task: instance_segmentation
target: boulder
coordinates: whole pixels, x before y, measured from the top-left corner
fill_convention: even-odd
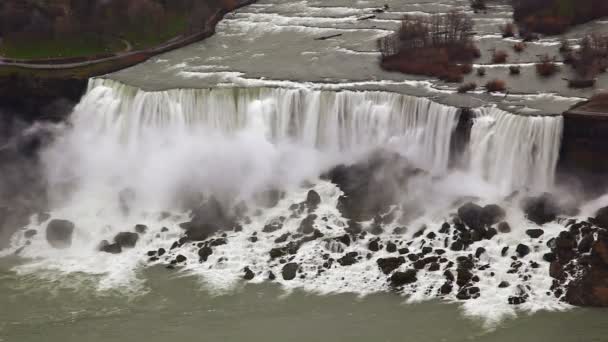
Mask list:
[[[114,238],[114,242],[120,246],[120,247],[124,248],[126,247],[131,248],[135,246],[140,236],[136,233],[130,232],[119,232]]]
[[[529,237],[534,238],[538,238],[544,234],[544,231],[541,229],[529,229],[525,231],[527,232],[526,233]]]
[[[595,217],[595,224],[600,227],[608,229],[608,207],[603,207],[596,212]]]
[[[523,203],[523,210],[529,220],[539,225],[541,225],[553,221],[562,213],[562,209],[560,208],[556,199],[552,194],[545,193],[540,196],[527,198]]]
[[[413,283],[417,281],[416,274],[417,276],[417,271],[414,269],[409,269],[404,272],[395,272],[390,278],[390,283],[392,287],[399,287],[404,285]]]
[[[200,263],[207,261],[208,258],[213,252],[211,248],[207,246],[203,246],[205,247],[200,248],[198,252],[199,258],[199,262],[202,262]]]
[[[490,204],[492,205],[487,205],[483,207],[481,215],[482,222],[486,225],[490,226],[495,224],[501,221],[506,217],[506,213],[504,209],[499,206],[495,204]]]
[[[99,251],[112,254],[118,254],[122,252],[122,249],[120,245],[116,243],[110,244],[107,240],[103,240],[100,244],[99,249]]]
[[[390,258],[380,258],[377,260],[377,264],[384,274],[387,275],[389,274],[396,269],[405,262],[405,258],[403,257],[392,257]]]
[[[244,272],[243,279],[248,280],[252,280],[255,276],[255,275],[251,269],[248,266],[244,268]]]
[[[505,233],[509,233],[511,232],[511,228],[509,224],[507,222],[503,221],[504,222],[500,222],[497,226],[497,231],[504,234]]]
[[[470,228],[476,230],[480,230],[484,228],[484,223],[482,215],[483,213],[483,209],[482,207],[471,202],[469,202],[461,206],[458,210],[458,215],[464,224]]]
[[[296,263],[288,263],[283,266],[281,273],[284,280],[293,280],[296,276],[297,271],[299,267],[300,266]]]
[[[47,224],[46,234],[46,238],[49,244],[54,248],[62,249],[70,247],[72,242],[72,237],[75,226],[71,221],[59,219],[54,219]]]
[[[524,257],[530,253],[530,247],[529,247],[526,245],[522,244],[518,244],[518,245],[516,248],[516,252],[519,257]]]
[[[338,263],[343,266],[349,266],[354,264],[357,263],[358,259],[357,261],[358,253],[356,252],[351,252],[347,253],[342,257],[338,259],[337,260]]]
[[[319,194],[315,191],[314,190],[310,190],[307,194],[306,200],[305,202],[309,210],[309,212],[316,210],[316,209],[321,202],[321,198]]]
[[[148,229],[149,228],[145,225],[141,224],[137,224],[134,228],[137,233],[142,234],[146,233],[146,232]]]

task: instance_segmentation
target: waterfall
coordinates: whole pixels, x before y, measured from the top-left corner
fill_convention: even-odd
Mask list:
[[[253,146],[288,145],[292,147],[288,152],[268,152],[268,159],[299,160],[305,157],[293,151],[313,150],[336,162],[344,162],[347,156],[352,156],[381,147],[397,151],[420,167],[436,175],[446,175],[449,166],[451,141],[459,121],[459,110],[430,100],[395,93],[375,91],[323,91],[302,89],[260,88],[175,89],[150,93],[109,79],[92,79],[86,94],[72,116],[75,134],[80,137],[71,144],[90,141],[93,148],[107,144],[118,144],[113,153],[126,153],[122,159],[139,160],[171,144],[202,145],[183,159],[194,155],[218,142],[213,137],[221,136],[228,141],[240,140],[243,146],[229,145],[235,150],[243,150]],[[486,181],[506,193],[525,188],[536,191],[549,190],[552,185],[561,141],[562,117],[517,116],[493,107],[476,109],[468,145],[465,149],[468,161],[464,167],[467,171]],[[164,152],[170,157],[184,153],[182,148],[174,146],[173,150]],[[261,154],[259,150],[252,149],[245,155],[249,158]],[[242,140],[244,133],[264,141]],[[285,174],[296,172],[287,169],[295,165],[282,165]],[[175,141],[180,137],[189,137],[189,140]],[[259,161],[252,160],[247,163],[258,165]],[[216,145],[218,151],[226,147]],[[305,165],[298,163],[299,169]]]
[[[513,115],[494,107],[477,109],[471,133],[469,149],[470,161],[469,167],[472,172],[496,185],[505,192],[527,188],[533,191],[543,191],[548,189],[553,185],[556,165],[558,160],[563,126],[562,116],[523,116]]]
[[[74,119],[75,127],[115,135],[128,145],[137,144],[141,136],[153,129],[162,129],[177,134],[181,132],[203,131],[227,134],[234,134],[248,127],[252,127],[274,143],[287,142],[328,152],[347,154],[387,145],[411,159],[421,167],[439,175],[447,171],[450,151],[450,140],[458,122],[459,112],[457,108],[441,105],[424,98],[418,98],[394,93],[371,91],[315,91],[302,89],[256,88],[179,89],[156,92],[146,92],[108,79],[93,79],[90,84],[88,92],[76,109]]]

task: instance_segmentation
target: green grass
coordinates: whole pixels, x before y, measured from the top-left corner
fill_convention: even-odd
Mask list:
[[[116,38],[107,38],[101,39],[95,36],[88,34],[78,36],[62,38],[44,39],[17,39],[5,40],[0,46],[0,53],[3,57],[21,59],[37,59],[67,57],[77,57],[90,56],[121,51],[125,48],[123,42]]]
[[[162,24],[162,30],[159,32],[155,32],[149,28],[141,29],[141,27],[125,30],[122,34],[123,37],[133,45],[133,49],[139,50],[156,46],[165,42],[185,32],[188,24],[188,16],[185,14],[174,14],[169,16],[166,22]],[[150,26],[159,26],[159,25],[151,23]]]

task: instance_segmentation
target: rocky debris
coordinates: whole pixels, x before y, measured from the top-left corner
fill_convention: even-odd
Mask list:
[[[393,257],[389,258],[381,258],[377,259],[377,264],[384,274],[387,275],[389,274],[398,268],[404,263],[405,263],[405,258],[403,257]]]
[[[235,217],[229,214],[215,197],[210,197],[201,205],[192,209],[192,219],[188,222],[181,223],[180,227],[185,230],[185,235],[188,241],[204,241],[212,235],[220,231],[225,231],[234,229],[237,225]]]
[[[580,306],[608,306],[608,229],[594,226],[587,222],[579,222],[569,225],[569,231],[562,231],[556,239],[550,245],[552,252],[551,256],[544,257],[545,261],[550,261],[549,273],[555,280],[552,289],[555,295],[561,298],[570,304]],[[600,225],[603,218],[599,216],[606,214],[604,208],[598,211],[593,222]]]
[[[497,205],[487,205],[482,207],[471,202],[469,202],[458,208],[458,216],[466,226],[476,231],[481,231],[488,226],[490,226],[499,222],[506,217],[504,209]]]
[[[255,276],[255,275],[251,269],[248,266],[244,268],[244,272],[243,279],[248,280],[252,280]]]
[[[47,224],[46,235],[46,239],[50,245],[54,248],[61,249],[69,248],[71,246],[73,233],[75,226],[73,222],[66,220],[58,219],[54,219]]]
[[[118,244],[120,247],[124,248],[126,247],[131,248],[135,246],[140,236],[136,233],[130,232],[119,232],[114,238],[114,243]]]
[[[288,263],[283,266],[281,273],[284,280],[291,280],[295,279],[297,271],[299,267],[300,266],[296,263]]]
[[[149,228],[145,225],[141,224],[137,224],[134,228],[137,233],[141,234],[145,234],[148,229]]]
[[[417,271],[414,269],[409,269],[404,272],[394,272],[390,278],[389,281],[390,281],[390,285],[394,288],[400,287],[404,285],[413,283],[417,281],[416,274],[417,276]]]
[[[269,222],[263,227],[262,232],[266,233],[270,233],[274,232],[283,228],[283,222],[285,219],[284,217],[281,217],[273,219]]]
[[[595,219],[594,222],[597,226],[603,228],[608,229],[608,207],[604,207],[599,209],[596,213]]]
[[[349,266],[354,264],[357,263],[358,259],[357,261],[358,253],[356,252],[351,252],[347,253],[342,257],[338,259],[337,260],[338,263],[343,266]]]

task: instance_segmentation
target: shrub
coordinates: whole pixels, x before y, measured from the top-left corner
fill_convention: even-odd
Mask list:
[[[549,57],[550,56],[546,54],[540,57],[540,61],[535,65],[537,73],[541,76],[546,77],[548,77],[554,75],[559,69],[557,65],[554,61],[554,57],[553,59]]]
[[[477,87],[477,84],[473,82],[469,82],[471,83],[466,83],[457,88],[458,93],[466,93],[470,91],[474,91]]]
[[[520,53],[524,51],[527,46],[524,42],[519,42],[513,45],[514,52]]]
[[[482,77],[486,75],[486,69],[482,67],[481,67],[477,69],[477,75],[480,77]]]
[[[492,59],[493,63],[497,64],[501,64],[506,62],[508,57],[508,55],[505,51],[501,50],[495,50],[493,53]]]
[[[462,74],[469,74],[473,71],[473,67],[472,64],[466,63],[468,64],[464,64],[460,65],[460,70]]]
[[[471,6],[471,8],[475,10],[475,11],[486,10],[487,8],[487,6],[485,0],[470,0]]]
[[[520,66],[513,65],[509,67],[509,71],[511,75],[519,75],[521,73],[521,69]]]
[[[485,87],[488,92],[504,92],[506,89],[506,85],[505,81],[497,79],[495,79],[486,83]]]
[[[500,29],[502,33],[502,37],[505,38],[514,37],[515,35],[515,25],[512,23],[507,23],[505,24],[500,26],[499,29]]]

